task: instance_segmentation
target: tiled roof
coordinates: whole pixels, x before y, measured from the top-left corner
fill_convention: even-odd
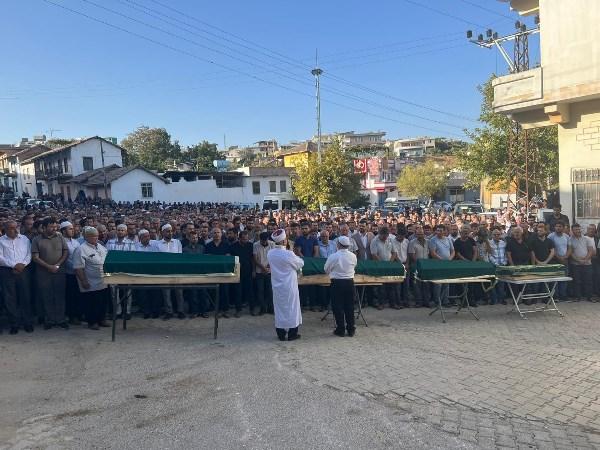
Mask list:
[[[105,168],[107,184],[111,184],[111,182],[116,180],[134,170],[138,169],[150,174],[158,178],[165,183],[169,181],[155,173],[140,166],[132,166],[123,168],[116,165],[112,165]],[[100,168],[85,172],[69,180],[70,183],[82,184],[86,186],[100,186],[104,184],[104,177],[102,168]]]
[[[91,140],[96,139],[102,140],[104,142],[113,146],[115,146],[124,151],[123,148],[101,137],[97,136],[93,136],[91,137],[75,141],[69,144],[59,147],[53,149],[45,148],[49,149],[45,152],[38,154],[34,156],[28,156],[27,162],[30,162],[41,157],[51,155],[76,146]],[[25,162],[23,159],[22,162]]]

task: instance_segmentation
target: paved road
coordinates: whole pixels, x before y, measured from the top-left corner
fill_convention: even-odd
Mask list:
[[[257,448],[319,449],[324,448],[600,448],[600,357],[599,304],[561,304],[565,318],[549,313],[522,320],[500,306],[479,308],[480,322],[465,314],[450,317],[447,325],[421,310],[365,310],[370,327],[360,327],[355,339],[331,336],[332,322],[320,322],[318,313],[306,313],[302,340],[283,344],[275,339],[271,316],[223,320],[218,341],[211,340],[211,322],[204,319],[165,322],[135,319],[127,332],[120,332],[116,343],[111,343],[109,331],[92,332],[82,328],[0,336],[0,400],[0,448]]]

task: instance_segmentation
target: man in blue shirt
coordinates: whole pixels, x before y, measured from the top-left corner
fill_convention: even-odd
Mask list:
[[[327,229],[323,229],[320,233],[318,242],[319,248],[319,257],[326,259],[337,251],[337,244],[333,241],[329,239],[329,232]],[[322,312],[328,307],[330,300],[330,290],[329,286],[317,286],[317,294],[319,310]]]
[[[301,229],[302,235],[296,238],[294,242],[294,252],[297,256],[304,257],[319,257],[319,245],[318,240],[310,236],[311,228],[309,222],[305,221],[301,223]],[[300,293],[301,305],[304,307],[310,306],[312,311],[316,310],[318,302],[315,286],[309,285],[300,287]]]

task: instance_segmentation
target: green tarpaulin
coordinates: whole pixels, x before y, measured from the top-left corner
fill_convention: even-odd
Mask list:
[[[231,273],[235,272],[235,257],[231,256],[184,254],[171,253],[143,252],[109,251],[104,264],[104,273],[126,273],[140,275],[198,275]]]
[[[372,276],[404,276],[405,274],[403,265],[398,262],[381,261],[363,260],[359,260],[355,272],[357,274]],[[317,275],[325,273],[324,266],[326,259],[324,258],[315,258],[305,257],[302,272],[303,276]]]
[[[446,260],[428,259],[418,259],[415,272],[418,278],[426,281],[488,276],[495,276],[495,266],[491,263],[480,261]]]

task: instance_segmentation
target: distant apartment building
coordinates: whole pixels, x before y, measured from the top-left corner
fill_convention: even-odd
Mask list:
[[[338,132],[330,134],[322,135],[321,140],[324,146],[331,144],[334,140],[338,139],[341,143],[342,148],[365,147],[384,146],[385,142],[384,137],[386,136],[386,132],[382,131],[358,133],[351,131],[345,132]],[[316,143],[318,140],[317,136],[313,136],[312,141]]]
[[[393,149],[394,155],[400,158],[412,158],[423,157],[427,152],[435,150],[436,146],[436,139],[427,137],[420,137],[416,138],[409,138],[390,141],[390,145]]]

